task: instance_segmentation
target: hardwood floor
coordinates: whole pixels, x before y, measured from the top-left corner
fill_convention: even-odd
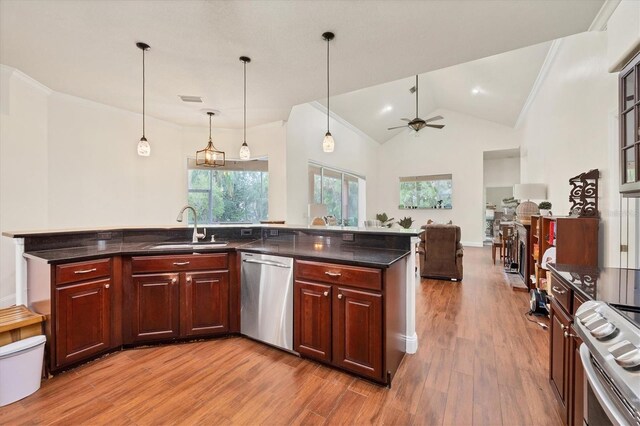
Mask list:
[[[465,248],[464,263],[465,277],[462,283],[422,279],[417,295],[417,326],[420,347],[416,355],[406,355],[390,390],[240,337],[135,349],[113,354],[47,380],[36,394],[0,409],[0,424],[175,424],[359,424],[474,425],[478,424],[531,425],[561,425],[561,420],[555,410],[550,386],[547,379],[548,359],[548,333],[522,315],[528,308],[528,294],[511,290],[500,267],[492,265],[490,248]]]

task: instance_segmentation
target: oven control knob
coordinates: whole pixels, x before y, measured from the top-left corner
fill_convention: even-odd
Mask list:
[[[617,364],[624,368],[634,368],[640,366],[640,349],[630,342],[626,340],[624,340],[611,346],[608,350],[612,355]]]

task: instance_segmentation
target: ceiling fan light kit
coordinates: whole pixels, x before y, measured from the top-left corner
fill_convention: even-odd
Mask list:
[[[329,123],[330,119],[330,103],[329,105],[330,97],[330,82],[329,51],[330,41],[334,39],[335,35],[331,32],[326,32],[322,34],[323,39],[327,42],[327,131],[324,137],[322,145],[324,153],[330,153],[334,151],[335,146],[335,142],[333,137],[330,131]]]
[[[248,145],[246,141],[246,64],[252,61],[248,56],[242,56],[238,59],[243,62],[244,87],[243,90],[244,95],[243,102],[244,105],[243,110],[243,118],[244,116],[243,125],[243,143],[239,151],[239,158],[242,160],[249,160],[251,156],[251,153]]]
[[[428,124],[432,122],[443,119],[443,116],[438,116],[432,117],[426,120],[419,118],[418,101],[419,90],[418,85],[418,75],[415,76],[416,83],[415,86],[410,89],[410,92],[415,94],[416,106],[416,116],[414,119],[410,120],[406,118],[402,118],[403,121],[409,122],[405,125],[388,128],[388,130],[392,130],[401,128],[408,127],[416,132],[416,133],[426,127],[441,129],[445,127],[444,125],[434,124]]]
[[[225,153],[219,150],[213,145],[212,140],[211,132],[212,124],[212,118],[215,113],[211,111],[207,112],[209,119],[209,138],[207,146],[203,149],[196,152],[196,166],[215,167],[220,167],[225,165]]]
[[[142,136],[139,141],[137,145],[137,152],[139,156],[150,156],[151,147],[145,136],[145,52],[151,48],[148,44],[141,42],[137,42],[136,45],[138,48],[142,50]]]

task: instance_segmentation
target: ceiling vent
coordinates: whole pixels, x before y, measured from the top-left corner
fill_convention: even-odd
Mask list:
[[[202,103],[203,101],[201,97],[197,96],[193,96],[179,95],[180,99],[184,102],[191,103]]]

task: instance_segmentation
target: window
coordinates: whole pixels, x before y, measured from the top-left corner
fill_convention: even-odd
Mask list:
[[[452,208],[452,174],[446,174],[444,175],[416,176],[400,178],[400,209],[433,209],[437,208],[448,209]]]
[[[217,168],[197,167],[194,159],[188,159],[188,204],[195,208],[199,221],[206,224],[217,223],[257,223],[268,218],[268,160],[240,161],[227,161],[225,166]],[[193,222],[192,214],[188,221]]]
[[[354,174],[310,163],[309,170],[310,203],[317,204],[324,204],[327,208],[327,214],[335,217],[338,223],[348,226],[358,226],[360,216],[364,219],[364,209],[365,179]]]

